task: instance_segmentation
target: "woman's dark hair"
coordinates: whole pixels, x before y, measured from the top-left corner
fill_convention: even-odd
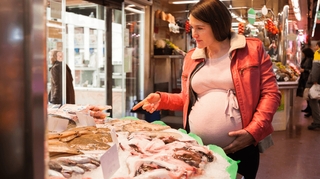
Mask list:
[[[305,57],[308,57],[313,59],[314,55],[314,53],[312,49],[308,47],[306,49],[305,47],[302,51],[303,54],[304,52]]]
[[[201,0],[193,6],[191,7],[190,11],[190,15],[191,15],[198,20],[202,21],[206,23],[210,24],[213,33],[216,40],[221,41],[231,37],[231,28],[232,18],[230,13],[226,6],[220,1],[218,0]]]
[[[316,45],[318,45],[319,48],[320,46],[320,41],[318,41]]]

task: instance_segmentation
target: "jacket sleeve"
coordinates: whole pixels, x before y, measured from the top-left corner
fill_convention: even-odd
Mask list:
[[[54,104],[61,104],[62,100],[62,72],[58,66],[56,67],[51,69],[52,81],[51,97],[52,100],[50,101]]]
[[[306,85],[307,88],[311,88],[311,86],[315,83],[316,83],[320,84],[320,63],[314,62],[313,63],[312,68],[310,73],[308,81]]]
[[[186,100],[190,100],[188,98],[189,89],[188,91],[188,82],[189,84],[188,77],[190,72],[186,69],[190,69],[191,61],[191,56],[194,50],[195,49],[191,49],[187,54],[184,59],[183,65],[182,69],[183,69],[181,77],[181,92],[179,93],[173,93],[159,92],[159,93],[161,96],[161,101],[159,107],[158,105],[158,109],[165,109],[169,110],[182,111],[184,107],[184,102],[185,104]]]
[[[256,144],[267,136],[273,132],[273,128],[272,123],[273,117],[277,110],[280,104],[281,98],[281,94],[279,90],[275,75],[272,66],[272,62],[267,54],[266,54],[261,42],[257,52],[259,53],[260,61],[260,96],[255,110],[254,111],[252,119],[250,123],[244,128],[256,139]]]
[[[304,69],[309,71],[310,72],[312,68],[313,63],[313,59],[309,57],[307,57],[305,62]]]
[[[183,101],[181,97],[182,94],[180,93],[172,93],[162,92],[158,92],[161,96],[161,100],[159,105],[157,109],[159,110],[162,109],[176,111],[182,111],[183,109]]]

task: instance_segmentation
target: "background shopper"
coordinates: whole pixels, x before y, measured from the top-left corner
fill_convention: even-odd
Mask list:
[[[49,93],[49,102],[53,104],[62,104],[62,66],[63,54],[62,52],[55,49],[54,49],[49,52],[49,54],[52,66],[49,70],[51,74],[51,89]],[[66,63],[66,103],[69,104],[75,104],[75,93],[73,85],[73,78],[69,67]]]
[[[201,0],[191,8],[189,18],[192,29],[192,36],[197,43],[197,47],[188,52],[184,60],[182,76],[182,91],[178,94],[159,92],[150,94],[132,109],[135,110],[142,106],[142,108],[149,112],[162,109],[183,111],[183,125],[186,130],[196,134],[202,138],[204,144],[214,144],[222,147],[228,156],[233,159],[241,161],[238,166],[238,173],[242,175],[247,179],[255,179],[258,168],[260,155],[256,144],[274,131],[271,123],[274,115],[280,103],[281,95],[278,88],[270,57],[265,51],[261,40],[254,38],[246,38],[231,31],[231,26],[232,18],[229,11],[221,1],[217,0]]]
[[[268,53],[270,56],[271,57],[277,55],[277,46],[274,39],[273,41],[272,39],[272,43],[270,44],[268,49],[269,49]]]
[[[310,73],[307,84],[306,83],[306,88],[310,88],[315,84],[320,84],[320,41],[318,41],[315,48],[316,49],[314,53],[314,58],[311,72]],[[309,103],[312,110],[312,114],[313,122],[308,127],[309,130],[314,130],[318,128],[320,128],[320,111],[319,104],[317,99],[309,99]]]
[[[306,48],[302,49],[302,58],[300,66],[300,70],[301,74],[298,82],[298,86],[296,96],[303,97],[303,92],[306,86],[310,72],[312,68],[312,66],[314,54],[313,50],[309,47],[304,47]],[[306,113],[305,116],[308,117],[312,115],[312,111],[309,104],[309,102],[307,99],[307,107],[301,111]]]

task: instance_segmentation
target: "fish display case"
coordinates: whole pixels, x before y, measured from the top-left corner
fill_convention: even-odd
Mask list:
[[[213,145],[204,145],[199,137],[193,134],[187,134],[186,131],[173,129],[161,121],[156,121],[152,123],[130,116],[121,119],[107,118],[107,120],[97,122],[95,118],[105,118],[107,115],[102,112],[110,106],[89,105],[85,106],[81,105],[65,105],[58,109],[52,108],[49,110],[49,114],[56,117],[49,120],[60,121],[60,126],[64,125],[64,130],[49,130],[47,143],[48,167],[48,174],[52,177],[62,177],[70,179],[77,179],[86,177],[104,179],[138,178],[142,179],[151,178],[166,178],[170,179],[181,178],[199,179],[212,178],[235,178],[237,171],[237,162],[229,158],[220,147]],[[62,121],[69,121],[68,125],[62,123]],[[55,129],[51,127],[48,129]]]

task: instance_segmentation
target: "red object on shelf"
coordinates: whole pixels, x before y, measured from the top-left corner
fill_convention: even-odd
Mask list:
[[[188,20],[186,20],[185,25],[185,29],[186,33],[189,33],[190,31],[190,24]]]
[[[244,23],[239,23],[238,26],[238,34],[244,34]]]

